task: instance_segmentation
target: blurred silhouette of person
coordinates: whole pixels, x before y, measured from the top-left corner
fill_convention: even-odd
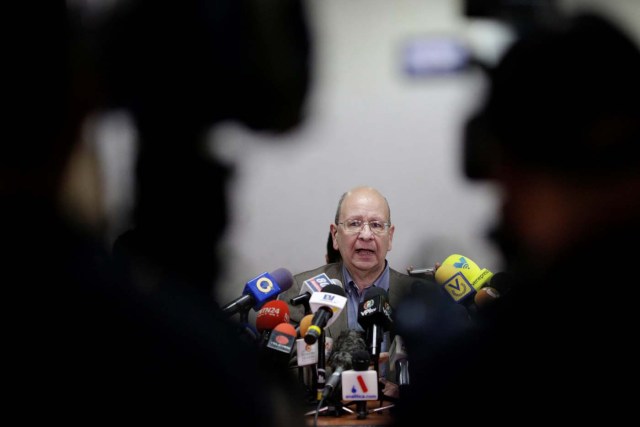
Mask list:
[[[206,155],[208,131],[217,124],[234,120],[252,130],[276,133],[286,132],[299,124],[304,116],[303,105],[309,81],[308,37],[301,2],[297,0],[277,0],[266,7],[252,0],[232,1],[191,0],[178,6],[172,1],[137,0],[115,10],[96,42],[102,48],[98,60],[102,65],[112,104],[128,107],[133,115],[139,136],[135,209],[132,228],[117,240],[116,251],[123,254],[157,286],[178,280],[204,294],[211,295],[213,283],[218,271],[216,245],[227,223],[227,203],[225,185],[233,171],[216,159]]]
[[[633,262],[640,254],[640,51],[637,44],[613,18],[586,11],[566,17],[553,26],[541,26],[518,39],[489,73],[489,89],[485,100],[466,125],[465,172],[469,178],[491,180],[502,190],[503,206],[492,237],[505,258],[505,270],[515,277],[509,292],[497,299],[480,325],[443,338],[432,325],[447,324],[444,316],[398,325],[412,356],[412,395],[398,411],[398,423],[407,426],[415,416],[451,418],[452,410],[457,421],[489,422],[500,425],[556,419],[578,423],[601,420],[617,425],[635,414],[635,396],[621,384],[633,385],[638,377],[638,350],[633,338],[637,332],[636,301],[627,291],[635,283]],[[416,311],[416,318],[427,311]]]
[[[333,238],[331,233],[329,231],[326,245],[326,249],[325,260],[327,264],[338,262],[341,260],[341,256],[339,250],[334,247],[333,242]]]
[[[175,3],[142,1],[120,3],[99,18],[100,26],[88,27],[77,2],[52,1],[30,4],[12,15],[29,27],[24,37],[11,41],[10,68],[12,79],[5,80],[15,98],[5,98],[13,114],[0,158],[0,201],[2,205],[2,256],[9,328],[5,342],[6,385],[11,391],[7,406],[26,420],[77,422],[90,420],[199,421],[231,416],[238,425],[303,426],[302,405],[296,406],[297,389],[283,374],[259,370],[256,349],[238,336],[238,327],[221,314],[208,289],[215,284],[217,259],[211,254],[226,221],[224,185],[229,171],[200,153],[199,140],[207,125],[223,119],[238,120],[255,129],[286,131],[300,122],[308,75],[306,27],[302,6],[298,1],[276,1],[268,11],[251,2],[218,0]],[[132,110],[142,138],[138,210],[140,246],[132,247],[162,279],[149,293],[111,257],[102,235],[101,220],[77,208],[99,204],[100,185],[78,192],[95,179],[95,160],[80,141],[86,119],[96,110],[123,106]],[[265,36],[255,41],[256,32]]]

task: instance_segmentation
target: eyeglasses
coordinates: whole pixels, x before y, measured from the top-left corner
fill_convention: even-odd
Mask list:
[[[338,224],[343,226],[346,232],[352,234],[358,233],[363,230],[365,225],[368,225],[371,231],[376,235],[380,235],[385,233],[390,224],[382,221],[373,221],[365,222],[361,220],[357,219],[350,219],[343,222],[339,222]]]

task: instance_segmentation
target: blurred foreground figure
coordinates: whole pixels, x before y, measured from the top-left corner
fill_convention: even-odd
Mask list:
[[[12,78],[4,80],[11,96],[6,101],[11,112],[0,158],[1,239],[6,308],[5,365],[4,384],[10,394],[5,407],[18,412],[22,420],[91,424],[97,421],[187,422],[194,420],[216,423],[222,416],[240,425],[304,425],[295,400],[296,391],[280,373],[260,371],[255,346],[246,342],[213,302],[210,291],[217,275],[214,247],[226,224],[224,185],[229,172],[203,154],[200,138],[207,126],[222,120],[237,120],[251,128],[281,132],[296,126],[301,119],[308,75],[306,27],[299,1],[274,1],[268,13],[250,1],[143,1],[115,2],[117,8],[91,18],[96,26],[84,27],[89,17],[69,6],[82,3],[47,0],[8,16],[26,27],[11,41],[7,62]],[[100,186],[92,184],[96,166],[80,141],[82,127],[92,112],[111,107],[126,108],[132,113],[142,139],[137,221],[141,231],[132,250],[163,280],[149,293],[126,270],[115,268],[104,242],[99,218],[88,216],[69,200],[99,200]]]
[[[587,12],[566,19],[560,26],[530,32],[514,44],[490,73],[488,98],[467,125],[465,171],[471,179],[492,179],[502,191],[504,205],[493,237],[504,257],[507,271],[515,277],[509,292],[499,297],[474,330],[454,328],[450,336],[443,332],[448,321],[418,304],[414,318],[425,321],[406,322],[399,326],[411,356],[412,393],[399,407],[398,422],[405,426],[418,417],[515,425],[552,419],[579,423],[600,419],[616,425],[635,414],[635,396],[627,391],[638,379],[638,351],[634,338],[638,322],[636,300],[627,290],[634,285],[634,260],[640,257],[640,53],[636,44],[613,22]]]
[[[310,76],[308,35],[301,2],[297,0],[278,0],[265,3],[253,0],[190,0],[179,4],[166,0],[137,0],[123,4],[110,13],[94,41],[98,49],[97,61],[100,65],[110,105],[125,107],[133,114],[139,137],[135,210],[132,229],[120,238],[115,249],[129,261],[138,285],[146,289],[163,286],[176,281],[206,295],[211,295],[214,278],[218,275],[216,243],[227,226],[226,184],[232,172],[228,166],[207,155],[209,130],[218,123],[233,121],[255,131],[278,133],[294,129],[304,118],[304,103]]]

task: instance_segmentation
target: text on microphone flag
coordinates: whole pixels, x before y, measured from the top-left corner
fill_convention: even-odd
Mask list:
[[[372,370],[364,371],[347,370],[347,371],[342,372],[342,396],[344,400],[378,400],[378,377],[376,371]]]
[[[455,301],[459,301],[466,297],[475,293],[475,290],[471,284],[467,279],[462,272],[457,272],[452,276],[448,279],[447,279],[443,285],[445,289],[449,294]]]
[[[324,293],[321,298],[324,301],[332,302],[337,299],[336,298],[337,295],[335,294],[328,293]]]
[[[356,377],[358,382],[363,392],[366,393],[368,392],[368,388],[364,379],[361,374]],[[355,393],[358,390],[355,390],[355,386],[352,391]]]
[[[459,261],[453,263],[453,266],[460,269],[470,269],[469,263],[468,262],[464,256],[460,256]]]
[[[302,283],[305,284],[310,288],[314,289],[314,292],[320,292],[326,285],[332,284],[331,280],[324,272],[305,281]]]
[[[274,285],[273,281],[276,280],[268,273],[263,273],[262,275],[258,276],[249,282],[255,281],[255,288],[260,292],[266,294],[270,292],[274,289]]]
[[[268,343],[267,342],[267,347],[278,351],[289,353],[293,346],[294,337],[288,334],[283,333],[273,329],[271,337]]]

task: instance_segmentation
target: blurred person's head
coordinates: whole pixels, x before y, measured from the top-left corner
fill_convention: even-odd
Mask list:
[[[347,268],[352,275],[369,277],[376,276],[381,273],[385,266],[386,255],[392,248],[392,242],[395,227],[391,224],[390,209],[386,198],[374,188],[368,187],[356,187],[343,194],[339,202],[335,218],[335,223],[331,225],[331,233],[333,237],[333,245],[338,247],[341,256]]]
[[[304,2],[297,0],[275,0],[265,4],[251,0],[187,0],[179,2],[164,0],[131,0],[127,2],[115,2],[113,9],[101,26],[96,42],[101,48],[98,60],[104,72],[104,80],[109,89],[110,102],[130,109],[141,127],[177,124],[190,126],[199,133],[216,123],[234,121],[252,130],[281,132],[293,129],[301,123],[305,115],[305,103],[311,76],[311,49]],[[170,142],[175,150],[188,144],[185,138]]]
[[[634,42],[616,26],[604,18],[589,14],[572,16],[560,27],[542,29],[519,40],[511,46],[496,67],[489,71],[489,92],[482,109],[467,123],[465,163],[466,173],[471,179],[492,179],[499,183],[503,192],[503,205],[501,221],[497,236],[507,258],[520,255],[542,262],[570,248],[606,227],[616,227],[640,215],[640,64],[640,52]]]
[[[218,140],[210,131],[219,125],[231,122],[253,131],[277,135],[295,129],[305,118],[306,99],[311,77],[311,42],[307,26],[305,1],[297,0],[275,0],[267,3],[250,0],[131,0],[126,2],[109,2],[93,11],[91,2],[72,2],[84,5],[88,25],[83,34],[91,48],[94,64],[99,71],[105,107],[126,111],[132,120],[136,138],[134,200],[129,220],[131,227],[117,249],[127,248],[124,265],[142,265],[142,270],[163,272],[149,275],[152,283],[182,282],[209,295],[222,264],[216,246],[229,222],[227,184],[235,171],[234,165],[219,157],[215,148]]]
[[[97,226],[102,222],[102,196],[97,159],[91,145],[82,140],[84,121],[98,105],[97,75],[90,65],[91,59],[78,30],[78,22],[70,12],[66,1],[53,0],[38,3],[37,11],[31,6],[19,7],[14,16],[18,21],[28,23],[23,32],[10,41],[9,57],[7,66],[8,76],[5,80],[5,104],[10,111],[5,132],[9,136],[3,140],[0,158],[0,197],[6,198],[11,209],[24,209],[32,213],[49,214],[54,211],[86,225]]]

